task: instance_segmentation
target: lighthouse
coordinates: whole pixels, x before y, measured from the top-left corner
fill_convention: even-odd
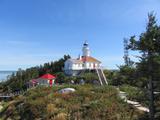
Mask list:
[[[82,48],[82,57],[80,54],[79,57],[74,59],[72,58],[69,59],[65,61],[64,66],[64,71],[66,75],[73,76],[78,76],[82,73],[83,73],[87,70],[92,71],[90,70],[95,71],[96,71],[97,74],[101,85],[105,84],[109,84],[108,83],[101,67],[101,62],[97,59],[91,56],[90,57],[90,53],[89,44],[86,42],[88,41],[85,41]]]
[[[86,70],[92,70],[99,69],[101,65],[101,62],[97,59],[93,57],[90,55],[90,51],[89,44],[87,42],[86,40],[82,46],[82,57],[80,54],[79,57],[74,59],[72,58],[69,59],[65,61],[64,69],[67,76],[68,75],[74,75],[72,76],[78,75],[81,71]]]
[[[89,57],[90,55],[90,51],[89,46],[86,40],[84,44],[83,43],[82,53],[83,57]]]

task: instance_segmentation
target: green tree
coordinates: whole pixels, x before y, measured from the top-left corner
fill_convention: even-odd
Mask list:
[[[98,75],[94,73],[90,72],[87,72],[83,74],[82,73],[81,77],[84,78],[85,82],[88,83],[93,83],[94,80],[97,80],[98,82]]]
[[[71,57],[68,55],[64,55],[62,59],[61,57],[59,60],[52,62],[54,61],[46,63],[45,63],[42,65],[29,68],[25,69],[27,70],[18,69],[18,71],[14,74],[12,74],[6,82],[1,83],[1,87],[3,90],[1,91],[10,91],[8,90],[16,91],[17,89],[19,90],[26,89],[27,81],[28,83],[31,79],[35,79],[46,73],[56,74],[56,72],[59,77],[58,80],[60,83],[64,82],[64,74],[62,74],[63,70],[64,64],[65,61]]]
[[[58,83],[62,84],[63,82],[64,84],[65,80],[66,76],[65,76],[64,72],[60,72],[56,73],[56,75],[57,77],[55,82]]]
[[[149,89],[152,94],[154,92],[151,91],[154,89],[154,85],[152,90],[152,83],[153,85],[154,81],[159,83],[160,73],[160,26],[157,25],[155,15],[152,13],[151,12],[148,16],[148,23],[146,29],[146,31],[142,33],[141,34],[137,40],[135,36],[132,36],[130,39],[130,43],[128,46],[129,49],[135,51],[140,51],[138,52],[142,55],[140,56],[139,57],[139,63],[138,61],[136,65],[137,69],[137,76],[139,79],[140,80],[144,80],[143,86]],[[153,99],[154,99],[155,101],[159,99],[155,98],[152,98],[154,97],[150,94],[150,97],[153,105]],[[151,112],[155,113],[152,107]],[[158,89],[160,86],[158,88],[158,84],[154,84],[157,86]],[[148,87],[148,83],[150,87],[149,88]],[[151,117],[153,119],[154,119],[152,115]],[[157,88],[156,90],[158,90]]]

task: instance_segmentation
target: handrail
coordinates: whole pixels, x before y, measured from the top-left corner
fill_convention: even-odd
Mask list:
[[[101,67],[101,71],[105,81],[108,86],[108,83],[105,76],[103,71]]]
[[[98,75],[99,79],[101,85],[103,85],[102,81],[100,77],[98,69],[96,67],[96,71]]]

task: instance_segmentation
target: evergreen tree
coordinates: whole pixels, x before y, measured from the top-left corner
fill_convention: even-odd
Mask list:
[[[38,78],[39,77],[43,75],[44,74],[48,73],[52,74],[56,74],[56,73],[60,76],[61,80],[59,78],[59,80],[61,83],[65,81],[63,81],[64,75],[61,73],[63,72],[64,62],[71,57],[68,55],[63,55],[65,56],[57,61],[45,63],[42,65],[29,68],[25,70],[19,69],[18,70],[15,74],[12,74],[6,82],[1,83],[1,87],[3,90],[4,91],[8,91],[8,93],[11,89],[12,93],[14,91],[26,89],[27,85],[28,82],[32,79]]]
[[[128,45],[129,49],[133,50],[134,51],[139,51],[141,55],[139,58],[140,58],[136,65],[137,71],[137,77],[139,80],[143,80],[143,87],[148,88],[148,89],[150,92],[150,98],[151,102],[150,107],[151,116],[150,114],[151,119],[154,119],[154,112],[155,112],[154,108],[157,107],[160,100],[159,98],[152,94],[154,91],[158,91],[160,87],[160,48],[160,26],[157,25],[155,17],[153,13],[150,13],[148,16],[148,21],[149,19],[146,29],[146,31],[142,33],[141,34],[138,40],[137,40],[135,36],[132,36],[130,39],[130,44]],[[153,104],[155,105],[153,108]],[[153,84],[153,88],[152,86]]]

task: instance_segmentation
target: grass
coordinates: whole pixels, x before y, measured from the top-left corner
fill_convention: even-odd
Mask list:
[[[138,111],[136,110],[127,104],[122,101],[118,96],[118,92],[117,91],[114,87],[110,86],[96,86],[85,84],[87,85],[69,85],[55,86],[51,88],[49,87],[38,87],[34,89],[32,89],[25,93],[24,96],[18,96],[6,106],[5,107],[1,113],[0,116],[3,119],[14,119],[19,120],[17,119],[28,120],[40,119],[47,120],[135,120],[140,118],[145,114]],[[61,89],[67,87],[71,87],[76,89],[76,92],[67,94],[59,94],[57,91]]]

